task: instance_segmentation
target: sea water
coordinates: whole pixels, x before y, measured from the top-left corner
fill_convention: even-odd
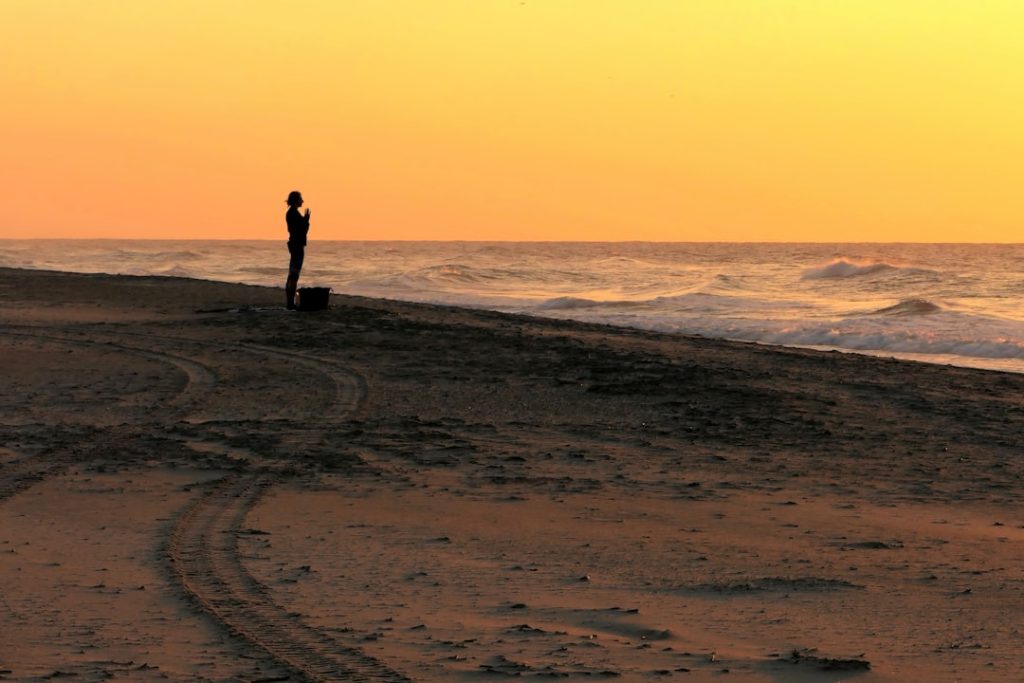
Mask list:
[[[1024,372],[1024,245],[899,244],[386,242],[311,241],[300,285],[329,286],[339,293],[473,307],[719,338],[875,354],[935,362]],[[288,255],[283,241],[228,241],[0,240],[0,265],[23,268],[144,275],[177,276],[284,287]]]

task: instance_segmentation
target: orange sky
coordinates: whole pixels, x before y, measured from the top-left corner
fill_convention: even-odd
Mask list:
[[[3,0],[0,4],[0,133],[3,145],[0,237],[284,238],[284,199],[290,189],[302,190],[313,213],[311,239],[475,239],[833,241],[1020,241],[1024,214],[1024,110],[1024,3],[1014,0],[327,0],[303,2],[200,0]]]

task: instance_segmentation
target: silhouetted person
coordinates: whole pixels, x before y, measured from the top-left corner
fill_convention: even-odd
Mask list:
[[[303,204],[303,199],[300,191],[291,191],[286,201],[289,207],[286,213],[286,222],[289,235],[288,246],[290,257],[288,276],[286,283],[286,308],[291,309],[296,309],[295,298],[298,281],[304,259],[304,254],[310,222],[310,209],[306,210],[304,215],[299,213],[299,209]]]

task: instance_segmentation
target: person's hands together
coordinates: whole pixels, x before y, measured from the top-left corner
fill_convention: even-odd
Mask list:
[[[307,208],[305,212],[305,217],[307,220],[310,219],[311,213],[311,211]]]

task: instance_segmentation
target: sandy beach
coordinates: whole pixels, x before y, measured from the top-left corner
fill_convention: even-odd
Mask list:
[[[1024,681],[1024,491],[1020,439],[1024,425],[1024,376],[838,353],[770,347],[427,305],[337,296],[328,312],[285,312],[281,290],[171,278],[125,277],[0,269],[0,679],[99,681],[494,681],[537,678],[765,682]]]

